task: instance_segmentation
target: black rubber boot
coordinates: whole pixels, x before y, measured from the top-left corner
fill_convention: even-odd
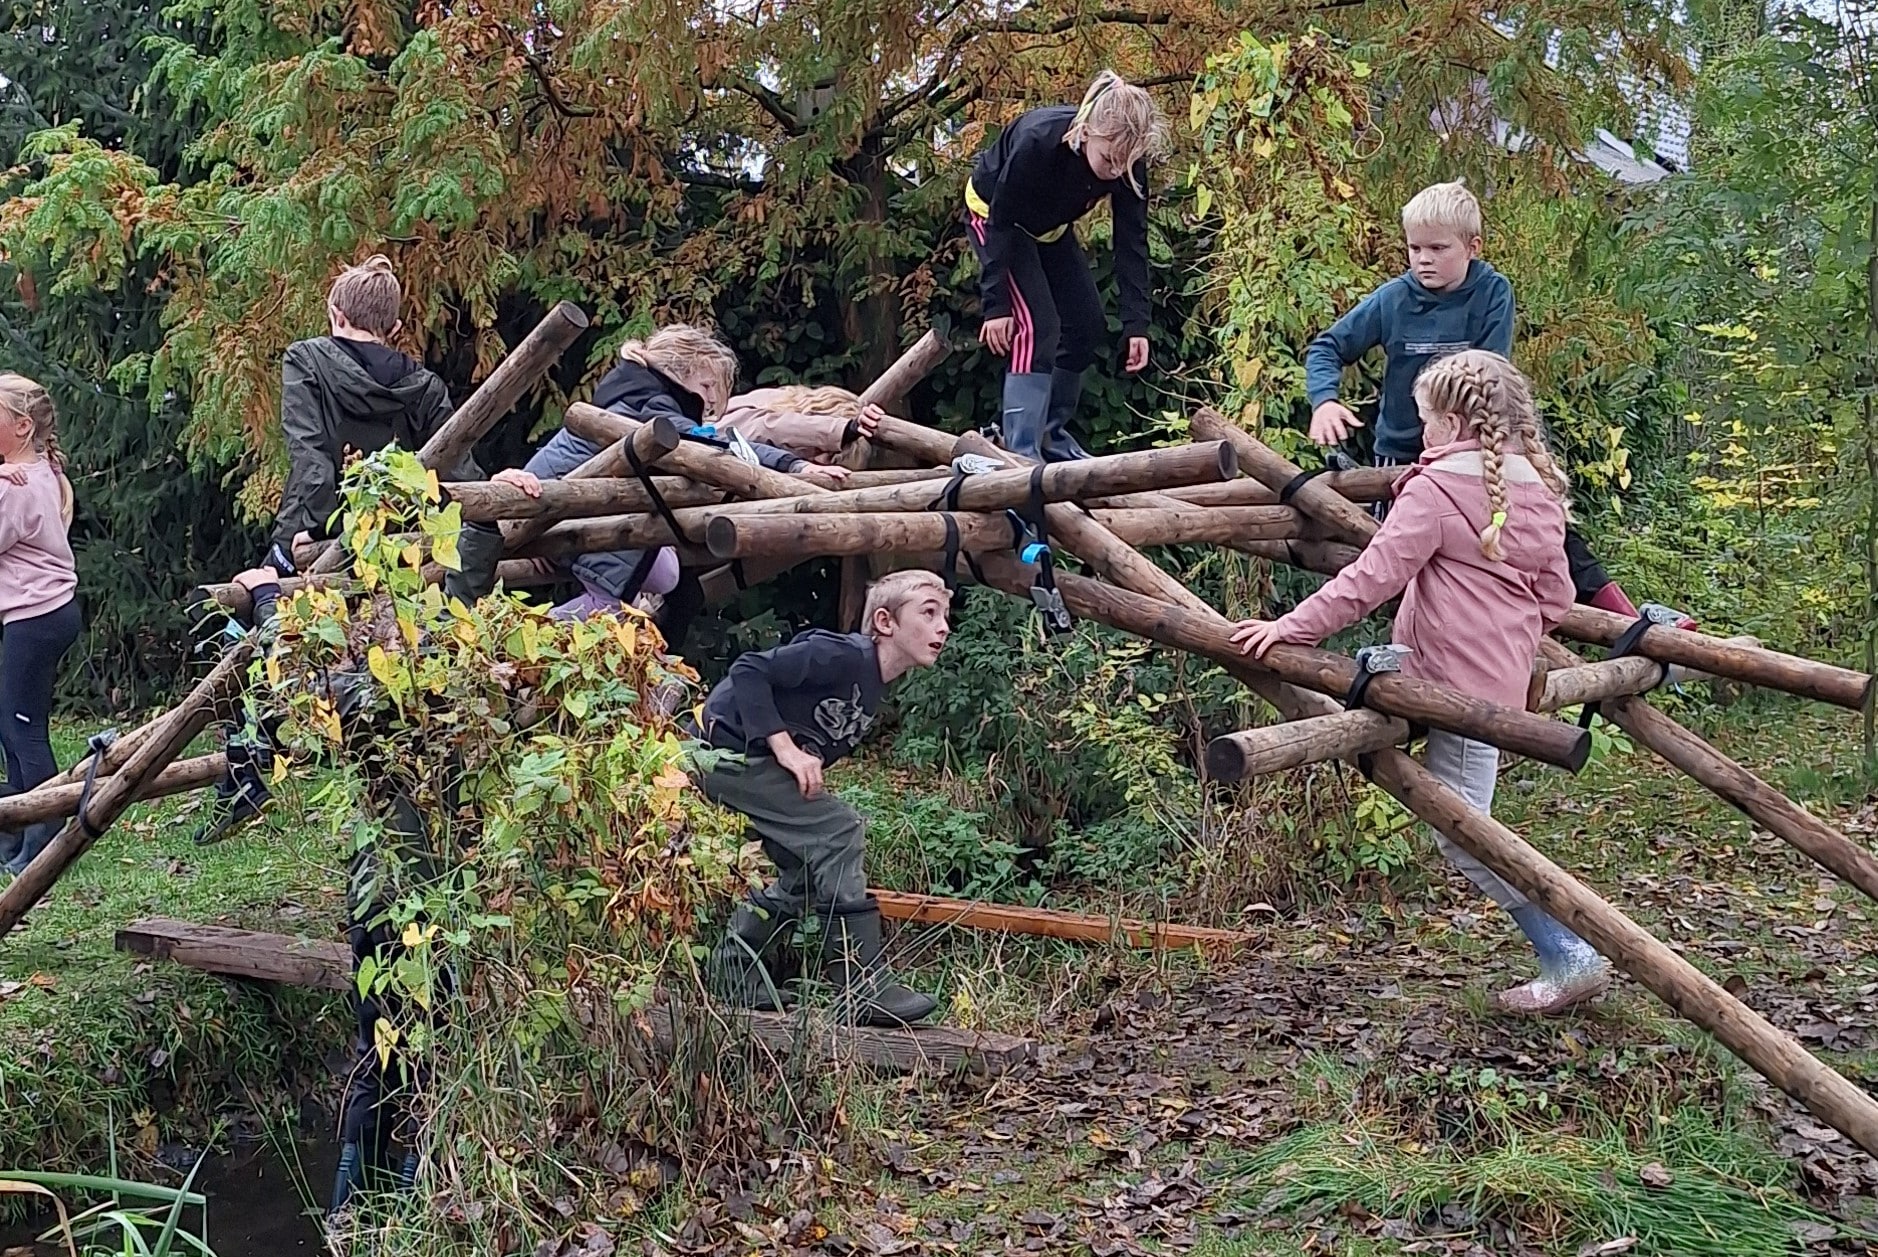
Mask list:
[[[228,769],[206,807],[207,818],[192,837],[197,845],[213,845],[231,836],[262,812],[271,798],[271,792],[265,781],[264,771],[272,762],[272,751],[241,741],[230,741],[226,750]]]
[[[336,1214],[346,1207],[352,1197],[364,1184],[364,1160],[360,1145],[356,1142],[347,1142],[342,1149],[335,1175],[334,1185],[328,1208],[328,1216]]]
[[[1091,457],[1070,432],[1069,425],[1079,406],[1083,385],[1083,372],[1057,368],[1051,374],[1051,392],[1045,427],[1043,449],[1045,461],[1056,462],[1086,459]]]
[[[1041,461],[1045,429],[1051,402],[1052,378],[1048,373],[1008,373],[1004,380],[1001,429],[1003,446],[1008,451],[1034,461]]]
[[[30,824],[21,832],[21,842],[18,850],[5,866],[6,871],[16,876],[22,873],[56,836],[64,825],[64,820],[50,820]]]
[[[795,1002],[784,986],[786,979],[770,960],[770,954],[786,939],[798,920],[774,914],[766,915],[751,904],[741,904],[733,914],[723,938],[708,961],[709,980],[714,994],[732,1006],[759,1011],[784,1011]]]
[[[853,906],[837,909],[823,918],[824,978],[835,988],[838,1015],[859,1024],[890,1027],[908,1026],[930,1017],[937,1008],[937,1000],[900,984],[882,962],[881,916],[876,902],[871,897]]]

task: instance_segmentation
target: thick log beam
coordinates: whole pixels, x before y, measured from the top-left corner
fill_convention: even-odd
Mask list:
[[[1299,481],[1300,469],[1211,408],[1203,407],[1192,416],[1191,431],[1201,439],[1230,441],[1245,473],[1279,492],[1288,485],[1297,484],[1289,500],[1316,517],[1340,535],[1338,539],[1362,543],[1375,531],[1374,519],[1317,477]]]
[[[947,512],[796,515],[726,514],[719,508],[698,508],[708,519],[705,535],[710,552],[719,559],[927,552],[945,548]],[[1276,507],[1195,508],[1188,511],[1098,511],[1095,518],[1134,545],[1158,545],[1288,537],[1294,530],[1290,511]],[[960,549],[973,553],[1013,548],[1012,524],[1004,514],[962,512],[949,515],[958,529]],[[641,517],[634,527],[654,531],[655,517]]]
[[[510,413],[520,398],[539,382],[567,348],[588,328],[589,319],[575,303],[562,301],[555,306],[445,422],[416,455],[423,466],[438,470],[451,469],[501,418]],[[307,574],[317,575],[337,571],[345,565],[345,551],[336,547],[321,556]]]
[[[1406,742],[1410,735],[1407,723],[1370,710],[1354,709],[1227,734],[1210,741],[1204,758],[1208,775],[1217,780],[1235,782],[1329,760],[1348,759]]]
[[[62,785],[44,785],[22,794],[0,799],[0,828],[17,830],[29,824],[73,815],[83,792],[83,781]],[[173,763],[156,775],[134,797],[139,801],[181,793],[209,786],[221,778],[226,769],[226,755],[212,754]]]
[[[253,652],[253,639],[244,639],[226,650],[214,669],[140,741],[137,750],[120,771],[95,783],[91,798],[82,812],[67,823],[33,862],[0,893],[0,940],[12,932],[26,914],[192,739],[225,696],[238,690]]]
[[[542,480],[538,498],[508,483],[469,482],[444,486],[447,500],[457,502],[466,521],[483,522],[544,519],[550,525],[561,520],[650,511],[654,508],[645,486],[635,478],[610,477]],[[670,507],[696,507],[720,502],[722,491],[678,477],[654,476],[654,485]]]
[[[233,583],[222,583],[198,587],[191,595],[191,606],[215,606],[234,616],[246,620],[252,617],[252,601],[247,589]],[[496,580],[507,588],[521,588],[552,583],[561,578],[557,573],[543,571],[531,561],[510,559],[499,563],[496,569]],[[282,596],[286,597],[301,589],[350,584],[352,578],[347,573],[331,573],[323,575],[283,578],[280,582]],[[441,583],[445,570],[436,563],[426,563],[423,577],[431,584]]]
[[[682,441],[660,460],[661,469],[697,480],[746,498],[790,497],[824,490],[804,479],[745,463],[730,452],[697,441]],[[566,427],[588,440],[604,446],[632,436],[643,426],[638,421],[583,403],[571,404],[563,421]]]
[[[1278,494],[1257,479],[1243,476],[1220,484],[1206,484],[1160,491],[1195,506],[1278,505]],[[1371,502],[1385,499],[1392,494],[1394,483],[1405,469],[1400,467],[1378,467],[1326,473],[1320,479],[1332,490],[1354,502]],[[1084,500],[1084,505],[1095,507],[1151,507],[1159,504],[1152,501],[1117,498],[1099,501]]]
[[[1105,497],[1125,488],[1129,493],[1161,486],[1180,486],[1226,480],[1237,473],[1232,450],[1222,442],[1187,445],[1045,465],[1039,486],[1044,502],[1073,502]],[[713,516],[795,513],[924,512],[938,510],[943,483],[921,480],[900,485],[849,489],[723,505]],[[1029,500],[1033,467],[975,474],[960,481],[956,511],[987,511],[1026,507]],[[1190,511],[1203,509],[1174,502]],[[1299,516],[1288,514],[1295,525]]]

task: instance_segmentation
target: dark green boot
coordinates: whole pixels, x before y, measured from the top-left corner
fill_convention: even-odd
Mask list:
[[[734,911],[724,937],[708,961],[708,975],[713,994],[733,1006],[758,1011],[783,1011],[792,1006],[794,999],[784,988],[784,981],[767,957],[774,947],[785,942],[797,919],[763,912],[750,904],[742,904]]]
[[[1043,441],[1043,458],[1049,462],[1073,461],[1092,457],[1069,432],[1069,425],[1079,406],[1083,388],[1083,372],[1057,368],[1051,374],[1051,390]]]
[[[932,1015],[937,1008],[937,1000],[900,984],[883,964],[881,919],[877,903],[872,897],[849,907],[839,908],[823,918],[823,976],[835,990],[838,1015],[859,1024],[890,1027],[910,1026]]]

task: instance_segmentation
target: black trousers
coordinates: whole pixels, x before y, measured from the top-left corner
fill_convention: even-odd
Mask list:
[[[58,773],[49,732],[49,720],[60,661],[79,636],[83,624],[75,599],[55,610],[36,617],[12,621],[0,629],[0,745],[4,750],[7,784],[15,794],[30,790]]]
[[[1055,368],[1078,373],[1094,363],[1107,334],[1106,315],[1087,259],[1076,240],[1073,229],[1067,229],[1052,242],[1040,243],[1021,231],[1010,263],[1008,295],[1015,326],[1008,370],[1011,374],[1048,373]],[[967,233],[982,267],[986,262],[986,220],[966,210]]]

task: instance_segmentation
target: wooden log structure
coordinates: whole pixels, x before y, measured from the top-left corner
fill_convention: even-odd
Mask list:
[[[925,552],[941,550],[945,547],[947,512],[781,515],[712,513],[705,533],[708,550],[719,559],[764,557]],[[1196,508],[1183,512],[1152,510],[1096,511],[1095,517],[1135,545],[1164,545],[1191,542],[1217,542],[1234,537],[1261,539],[1285,538],[1295,532],[1290,509],[1279,507]],[[1014,527],[1003,513],[963,512],[949,515],[959,533],[960,549],[973,553],[1012,548]]]
[[[0,940],[10,933],[53,885],[178,754],[201,728],[199,721],[227,694],[238,688],[253,653],[252,639],[245,639],[227,648],[213,670],[141,740],[134,754],[117,773],[97,781],[87,805],[67,823],[33,862],[0,893]]]
[[[746,463],[730,452],[699,442],[682,440],[660,460],[660,468],[745,497],[790,497],[817,491],[820,487],[804,479]],[[575,403],[569,407],[563,422],[565,427],[586,439],[605,446],[631,436],[642,426],[638,421],[583,403]]]
[[[737,1013],[757,1040],[782,1055],[808,1051],[896,1072],[997,1074],[1036,1058],[1035,1041],[998,1033],[939,1026],[892,1029],[832,1024],[799,1014]],[[116,949],[226,976],[340,992],[352,989],[350,949],[343,943],[183,922],[165,918],[146,918],[116,931]],[[646,1012],[654,1038],[669,1049],[674,1037],[668,1010],[657,1006]]]
[[[1205,484],[1161,491],[1195,506],[1278,505],[1278,494],[1255,478],[1242,476],[1217,484]],[[1395,482],[1406,467],[1377,467],[1325,473],[1320,480],[1340,495],[1354,502],[1370,502],[1382,500],[1390,496]],[[1110,499],[1099,501],[1083,501],[1086,506],[1119,508],[1155,506],[1155,502]]]
[[[1701,633],[1657,625],[1644,631],[1633,652],[1648,658],[1860,711],[1878,678],[1863,673]],[[1203,409],[1195,415],[1193,430],[1208,439],[1230,439],[1243,469],[1271,487],[1281,487],[1299,473],[1294,465],[1213,411]],[[1330,530],[1364,544],[1379,526],[1373,517],[1339,495],[1318,476],[1295,494],[1292,501]],[[1573,607],[1557,630],[1561,636],[1593,644],[1612,646],[1634,625],[1629,618],[1581,604]]]
[[[1691,777],[1768,830],[1871,897],[1878,898],[1878,858],[1800,806],[1766,781],[1639,697],[1619,696],[1603,701],[1602,713],[1635,741]],[[1831,692],[1843,700],[1866,692],[1874,678],[1755,647],[1745,643],[1672,628],[1651,628],[1644,633],[1640,651],[1649,658],[1692,666],[1711,673],[1819,697]],[[1581,605],[1572,614],[1589,613],[1590,634],[1616,640],[1613,630],[1626,631],[1631,621]],[[1564,672],[1584,663],[1555,641],[1541,640],[1541,660]],[[1275,479],[1290,465],[1253,454]],[[1321,498],[1308,505],[1300,494],[1299,504],[1310,510],[1321,509]],[[1347,518],[1334,510],[1322,518]],[[1633,664],[1623,671],[1633,676],[1639,671]]]
[[[19,829],[29,824],[73,815],[83,792],[81,781],[62,785],[44,785],[18,795],[0,798],[0,829]],[[136,802],[204,788],[219,780],[226,770],[226,755],[217,753],[173,762],[144,784],[133,797]]]
[[[503,360],[426,443],[417,456],[425,468],[446,469],[452,467],[543,378],[565,350],[590,324],[582,309],[570,301],[559,302]],[[345,563],[345,552],[337,547],[325,553],[307,574],[318,575],[339,570]]]

